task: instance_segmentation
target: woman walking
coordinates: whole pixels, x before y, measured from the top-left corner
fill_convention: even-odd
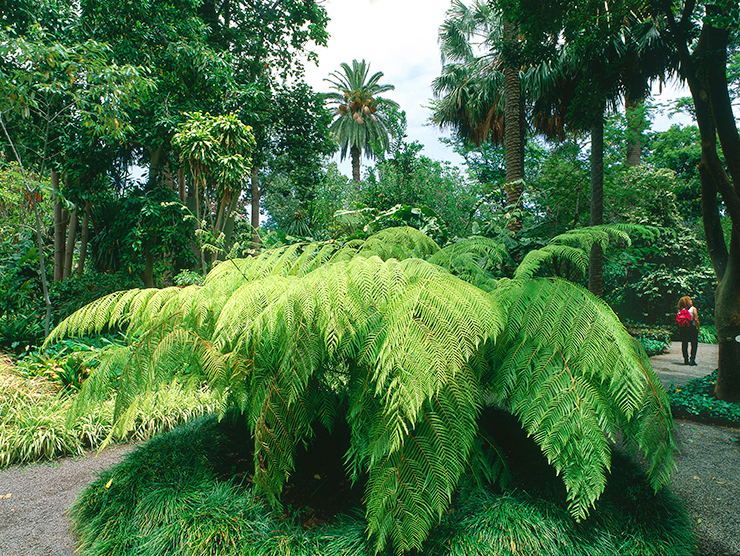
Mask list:
[[[695,366],[695,361],[697,349],[699,328],[699,323],[698,310],[694,307],[690,297],[684,296],[678,301],[678,311],[677,320],[679,327],[679,333],[682,344],[682,352],[684,360],[684,364]],[[692,346],[689,358],[688,346],[689,342]]]

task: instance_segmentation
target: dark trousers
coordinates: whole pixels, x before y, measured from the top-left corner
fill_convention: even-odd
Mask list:
[[[682,351],[684,362],[695,362],[698,340],[698,329],[692,325],[685,327],[679,328],[679,332],[682,344]],[[688,346],[689,342],[691,345],[691,350],[690,357],[689,359]]]

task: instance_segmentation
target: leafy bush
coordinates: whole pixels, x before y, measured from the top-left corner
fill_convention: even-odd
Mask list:
[[[128,272],[106,273],[89,270],[81,276],[73,276],[66,280],[59,282],[53,282],[50,286],[50,298],[54,313],[54,322],[59,322],[70,314],[87,304],[105,295],[118,291],[142,286],[141,278]]]
[[[16,243],[4,238],[0,241],[0,348],[19,354],[26,346],[37,344],[44,336],[43,314],[44,304],[41,289],[39,270],[38,250],[30,236],[22,236]]]
[[[702,324],[699,331],[698,340],[700,343],[717,344],[718,342],[717,338],[716,325],[708,325]]]
[[[234,475],[233,466],[250,455],[239,437],[246,431],[228,421],[218,423],[214,417],[205,417],[148,441],[86,488],[70,511],[80,542],[79,555],[113,556],[124,553],[146,553],[161,556],[244,556],[269,556],[287,554],[294,556],[363,556],[392,554],[389,547],[377,553],[366,534],[367,524],[359,510],[360,490],[354,500],[355,508],[323,520],[317,492],[330,477],[310,477],[311,507],[298,508],[314,517],[301,520],[292,510],[272,511],[255,496],[251,485],[254,466]],[[455,495],[452,509],[442,515],[418,554],[430,556],[490,556],[506,554],[546,554],[550,556],[585,556],[595,554],[632,555],[692,555],[693,541],[686,516],[678,499],[665,489],[655,495],[646,477],[627,458],[616,452],[608,489],[589,519],[579,524],[569,514],[563,501],[545,501],[522,484],[514,491],[498,493],[478,487],[469,475]],[[310,453],[296,467],[311,462]]]
[[[637,324],[628,324],[626,327],[631,336],[639,341],[649,356],[659,355],[665,353],[671,342],[671,336],[668,330],[661,328]]]
[[[656,355],[660,355],[666,352],[669,344],[659,341],[646,338],[638,338],[638,340],[645,350],[648,356],[651,357]]]
[[[740,404],[717,399],[714,395],[717,377],[717,369],[714,372],[704,377],[695,378],[681,387],[671,386],[668,390],[672,410],[675,416],[696,420],[706,421],[711,423],[736,427],[740,425]]]
[[[16,372],[22,376],[30,378],[41,376],[49,379],[58,389],[68,392],[79,390],[92,369],[96,367],[99,362],[97,357],[103,348],[113,346],[120,342],[120,338],[110,334],[92,337],[72,338],[66,339],[45,349],[26,349],[24,353],[18,356]]]

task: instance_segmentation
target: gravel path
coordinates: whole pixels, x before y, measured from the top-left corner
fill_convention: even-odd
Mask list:
[[[113,445],[96,456],[94,452],[79,458],[65,458],[54,462],[12,467],[0,472],[0,556],[73,556],[75,542],[70,532],[70,525],[66,512],[82,488],[94,480],[97,472],[114,464],[132,449],[133,445]]]
[[[81,489],[95,478],[98,471],[114,464],[134,447],[128,445],[110,446],[98,456],[89,454],[81,458],[65,458],[57,462],[14,467],[0,472],[0,556],[74,556],[74,544],[66,512]],[[673,482],[674,491],[686,501],[687,509],[701,540],[702,556],[740,556],[740,516],[736,504],[740,503],[740,428],[715,427],[683,421],[676,421],[676,437],[680,452],[677,457],[677,469]],[[704,376],[716,367],[716,346],[699,345],[696,367],[683,366],[679,344],[673,344],[667,354],[652,358],[653,366],[664,384],[682,384],[696,376]]]

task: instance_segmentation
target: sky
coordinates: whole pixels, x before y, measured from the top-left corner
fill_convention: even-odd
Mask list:
[[[370,74],[380,71],[385,74],[379,83],[395,85],[395,90],[384,93],[385,97],[395,100],[406,113],[408,124],[408,142],[417,141],[424,145],[422,154],[436,160],[449,161],[459,166],[463,161],[451,148],[439,142],[439,138],[450,134],[426,123],[431,113],[428,107],[433,96],[431,86],[433,79],[440,75],[442,65],[438,46],[438,31],[450,6],[450,0],[325,0],[324,6],[330,18],[328,29],[330,36],[327,48],[318,48],[319,67],[310,62],[306,64],[306,81],[318,92],[329,92],[329,83],[323,80],[332,72],[338,71],[342,62],[365,59],[370,65]],[[653,130],[664,130],[675,122],[690,123],[686,117],[669,119],[666,115],[655,118]],[[688,95],[686,91],[672,83],[662,89],[661,100]],[[339,167],[347,175],[351,174],[350,162],[346,159]],[[363,157],[361,162],[363,170],[373,163]]]
[[[437,39],[439,28],[450,5],[450,0],[326,0],[324,5],[331,19],[327,28],[330,35],[328,47],[318,49],[320,64],[318,68],[310,62],[306,67],[306,81],[318,92],[329,92],[329,83],[323,80],[331,73],[340,70],[340,64],[365,59],[370,65],[370,75],[380,70],[384,75],[379,83],[395,85],[395,89],[382,95],[397,102],[406,113],[408,124],[408,142],[419,141],[425,147],[421,154],[437,160],[447,160],[459,164],[463,160],[452,149],[440,143],[438,139],[449,134],[426,124],[431,112],[427,107],[432,97],[431,83],[440,73],[442,67]],[[351,173],[346,162],[339,167],[346,173]],[[363,168],[372,163],[363,157]]]

